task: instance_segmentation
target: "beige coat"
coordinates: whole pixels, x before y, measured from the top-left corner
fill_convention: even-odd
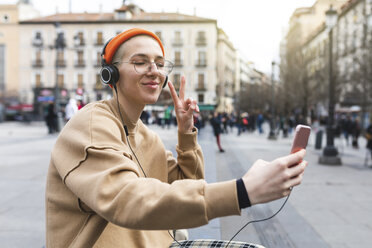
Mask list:
[[[172,241],[166,229],[191,228],[207,224],[210,219],[222,216],[240,214],[237,196],[235,180],[220,183],[208,184],[204,181],[204,166],[201,148],[197,143],[197,132],[190,134],[178,134],[177,160],[165,148],[157,134],[150,130],[140,121],[130,124],[124,112],[124,120],[128,127],[130,143],[147,176],[143,175],[127,143],[115,101],[111,100],[89,104],[79,111],[67,124],[60,134],[53,149],[47,178],[46,199],[46,242],[48,248],[55,247],[168,247]]]

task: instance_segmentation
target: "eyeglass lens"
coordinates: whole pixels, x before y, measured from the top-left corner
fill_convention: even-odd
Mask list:
[[[165,75],[169,75],[173,68],[173,64],[169,61],[160,62],[151,62],[147,61],[145,62],[134,62],[133,64],[136,71],[141,74],[145,74],[151,71],[152,68],[152,64],[154,63],[157,69],[161,74]]]

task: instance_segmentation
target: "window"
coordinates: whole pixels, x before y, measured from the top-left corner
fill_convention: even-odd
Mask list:
[[[64,88],[64,75],[62,74],[58,74],[57,79],[58,87],[61,88],[59,89]]]
[[[41,75],[40,74],[36,74],[35,77],[35,87],[38,88],[42,87],[41,80]]]
[[[173,43],[174,46],[182,46],[183,42],[182,43],[181,32],[179,31],[175,31]]]
[[[174,60],[175,66],[182,66],[181,53],[180,51],[175,51],[174,56]]]
[[[196,44],[196,45],[201,46],[207,45],[206,44],[206,40],[205,31],[199,31],[197,35]]]
[[[83,51],[79,51],[77,52],[78,54],[78,61],[83,61],[83,55],[84,55]]]
[[[41,60],[41,51],[39,50],[37,51],[36,52],[36,60],[39,61]]]
[[[97,31],[97,36],[96,45],[103,45],[103,33],[104,32],[100,31],[98,33]]]
[[[198,76],[198,84],[197,89],[200,90],[205,90],[205,88],[204,81],[205,77],[203,73],[199,73]]]
[[[63,66],[61,67],[65,66],[64,56],[64,52],[62,51],[58,51],[57,54],[57,65],[59,66]]]
[[[180,83],[181,79],[180,81],[181,75],[179,73],[175,73],[174,76],[173,84],[174,84],[176,90],[178,91],[180,87]]]
[[[81,32],[78,32],[74,38],[75,47],[76,46],[81,46],[85,45],[85,41],[83,32],[79,31]]]
[[[198,94],[198,103],[204,103],[204,94]]]
[[[33,62],[33,67],[42,67],[43,65],[42,57],[41,54],[41,50],[37,50],[35,53],[35,60]]]
[[[179,31],[175,31],[175,39],[177,40],[181,40],[181,32]]]
[[[198,54],[197,66],[206,66],[206,52],[204,51],[199,51]]]
[[[101,58],[102,60],[101,56],[101,52],[97,52],[96,54],[96,58],[95,65],[97,66],[101,66]]]
[[[80,88],[84,88],[83,78],[83,74],[78,74],[78,82],[77,87]]]
[[[38,47],[42,46],[43,45],[43,41],[41,32],[37,32],[36,31],[35,36],[32,41],[32,45]]]
[[[76,66],[81,67],[85,66],[84,55],[84,54],[83,50],[79,50],[78,52],[77,50],[77,61]]]

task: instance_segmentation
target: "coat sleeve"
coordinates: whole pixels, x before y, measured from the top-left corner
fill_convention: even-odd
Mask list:
[[[193,132],[189,134],[178,133],[178,144],[176,148],[177,154],[177,160],[175,159],[170,151],[167,151],[168,175],[168,182],[171,183],[176,180],[183,179],[204,179],[204,160],[202,151],[200,146],[197,142],[197,129],[195,128]]]
[[[67,176],[65,182],[68,188],[91,209],[108,221],[120,226],[134,229],[153,230],[187,228],[195,227],[207,224],[210,219],[221,216],[241,214],[237,202],[235,180],[220,183],[208,184],[203,180],[194,180],[188,179],[175,181],[171,184],[165,183],[153,178],[140,178],[136,164],[122,152],[111,149],[101,149],[92,147],[87,150],[87,158]]]
[[[94,121],[80,121],[81,125],[76,128],[68,127],[69,133],[63,134],[64,138],[59,141],[53,159],[64,183],[75,196],[87,207],[92,210],[106,220],[119,226],[133,229],[152,230],[160,230],[188,228],[204,225],[211,219],[223,216],[240,214],[237,197],[235,180],[212,184],[208,184],[203,180],[186,179],[182,180],[176,180],[170,184],[154,178],[141,178],[137,164],[133,160],[127,146],[123,141],[123,132],[120,122],[109,116],[104,110],[102,113],[91,113],[90,118]],[[185,153],[179,161],[181,167],[188,163],[199,148],[196,148],[188,141],[183,144],[184,138],[179,143],[178,150]],[[193,173],[201,174],[198,169],[200,165],[193,165],[193,168],[184,170],[183,174],[188,178]],[[74,125],[75,121],[67,125]],[[68,165],[65,164],[68,157]]]

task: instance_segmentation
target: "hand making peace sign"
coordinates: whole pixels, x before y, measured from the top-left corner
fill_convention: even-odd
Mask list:
[[[185,78],[183,75],[181,78],[181,82],[179,92],[179,96],[178,96],[173,84],[170,82],[168,83],[170,90],[170,91],[174,104],[178,127],[178,131],[182,133],[186,133],[191,132],[194,126],[193,117],[193,113],[194,111],[199,112],[199,108],[196,101],[191,98],[184,99],[185,95]]]

